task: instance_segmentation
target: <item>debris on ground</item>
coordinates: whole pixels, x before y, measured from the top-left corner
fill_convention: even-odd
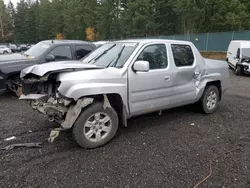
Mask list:
[[[60,128],[56,128],[51,130],[50,135],[48,139],[48,142],[53,143],[55,139],[59,136],[60,132],[60,131],[64,130]]]
[[[194,123],[189,124],[192,126],[193,126],[196,124]]]
[[[4,139],[4,141],[8,141],[15,140],[17,138],[15,136],[11,136],[11,137]]]
[[[7,146],[1,149],[2,150],[11,150],[18,147],[22,147],[35,148],[41,148],[42,147],[42,143],[40,142],[38,143],[27,143],[13,144]]]
[[[212,176],[213,170],[212,168],[214,161],[218,162],[218,160],[216,159],[223,157],[224,155],[224,157],[228,154],[238,150],[243,151],[241,148],[238,147],[234,149],[226,152],[220,155],[209,161],[209,174],[194,186],[194,188],[198,188],[200,184],[201,185],[203,183]]]

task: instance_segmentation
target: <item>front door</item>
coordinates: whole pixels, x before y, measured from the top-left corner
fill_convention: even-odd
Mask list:
[[[169,97],[173,94],[171,93],[172,79],[172,74],[170,70],[169,60],[167,51],[166,44],[162,43],[158,43],[156,44],[150,44],[143,47],[135,61],[143,60],[144,61],[148,61],[150,65],[150,70],[147,72],[137,72],[133,71],[133,66],[128,70],[129,84],[129,102],[130,112],[132,116],[146,113],[162,109],[169,105]]]
[[[241,53],[240,48],[238,48],[236,52],[235,50],[233,53],[232,59],[231,62],[232,60],[232,64],[235,68],[236,66],[236,64],[240,61]]]

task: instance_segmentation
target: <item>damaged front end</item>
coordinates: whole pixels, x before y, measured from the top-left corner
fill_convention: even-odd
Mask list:
[[[42,77],[37,76],[32,74],[29,74],[22,78],[22,93],[23,93],[20,98],[22,100],[26,100],[31,101],[31,105],[33,109],[38,111],[48,116],[49,121],[56,121],[59,123],[63,122],[64,117],[68,110],[68,106],[70,105],[73,100],[60,97],[57,90],[60,85],[60,82],[57,82],[56,79],[57,75],[55,74],[49,74]]]
[[[93,98],[83,98],[76,101],[73,99],[67,98],[61,95],[58,91],[58,87],[60,86],[60,82],[57,81],[57,74],[49,74],[42,77],[39,77],[35,75],[29,74],[22,78],[22,93],[23,93],[19,99],[26,100],[30,101],[30,104],[33,109],[47,116],[50,122],[56,122],[60,124],[60,128],[52,131],[49,140],[52,142],[59,134],[59,130],[66,130],[71,128],[74,124],[77,118],[80,114],[82,109],[87,106],[93,102]]]

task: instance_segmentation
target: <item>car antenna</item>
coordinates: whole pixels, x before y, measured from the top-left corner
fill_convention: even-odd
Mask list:
[[[52,39],[51,43],[54,44],[54,41]]]

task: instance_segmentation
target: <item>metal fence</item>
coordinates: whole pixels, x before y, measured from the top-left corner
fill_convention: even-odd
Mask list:
[[[185,35],[181,35],[163,36],[158,36],[157,38],[169,39],[180,40],[184,40],[193,42],[200,51],[219,51],[223,52],[227,51],[229,44],[231,40],[250,40],[250,31],[244,31],[238,32],[234,31],[232,32],[227,32],[209,33],[189,34]]]

